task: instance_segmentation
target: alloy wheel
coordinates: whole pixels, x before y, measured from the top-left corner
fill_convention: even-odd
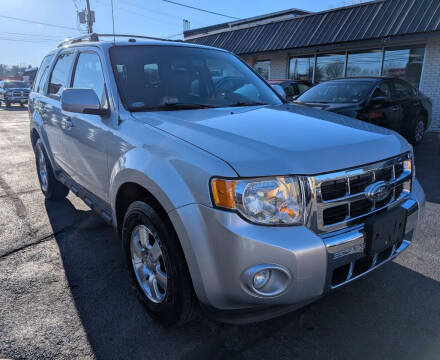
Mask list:
[[[38,172],[39,176],[41,185],[43,191],[47,191],[48,187],[48,175],[46,163],[46,160],[44,152],[40,144],[39,144],[37,148],[37,152]]]
[[[423,138],[425,130],[425,125],[423,121],[421,120],[419,120],[416,125],[414,136],[414,138],[416,142],[420,142]]]
[[[133,229],[130,241],[130,246],[132,263],[136,278],[142,290],[149,300],[155,303],[161,303],[165,298],[167,290],[167,276],[164,258],[160,245],[160,240],[158,234],[150,229],[145,225],[138,225]]]

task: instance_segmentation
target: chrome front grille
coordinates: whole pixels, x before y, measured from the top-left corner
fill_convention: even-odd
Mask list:
[[[368,165],[353,169],[314,176],[303,179],[308,185],[303,187],[308,196],[308,225],[318,233],[325,233],[335,231],[361,222],[365,218],[375,213],[396,205],[406,199],[411,189],[412,171],[410,161],[412,155],[408,153],[395,158]],[[392,187],[389,196],[379,201],[370,200],[366,195],[365,191],[368,186],[379,181],[384,181]]]

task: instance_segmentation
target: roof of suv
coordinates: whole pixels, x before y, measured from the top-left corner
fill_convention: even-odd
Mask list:
[[[144,45],[151,46],[174,46],[185,47],[200,48],[216,50],[227,52],[226,50],[214,47],[183,42],[184,41],[151,40],[141,39],[137,39],[135,35],[131,38],[127,38],[126,40],[117,39],[114,42],[113,39],[93,41],[94,40],[84,40],[68,43],[56,49],[71,48],[85,46],[95,46],[105,48],[109,48],[115,46],[140,46]]]

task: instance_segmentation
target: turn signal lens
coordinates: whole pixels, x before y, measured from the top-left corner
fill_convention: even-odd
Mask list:
[[[235,188],[238,181],[227,180],[221,179],[216,179],[212,181],[212,189],[214,201],[216,206],[225,208],[234,209],[236,208],[234,198]]]

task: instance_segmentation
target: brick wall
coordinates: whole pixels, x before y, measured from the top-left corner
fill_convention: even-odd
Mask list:
[[[430,97],[433,103],[432,107],[433,113],[432,115],[433,119],[431,129],[440,130],[440,38],[432,38],[427,42],[425,54],[424,67],[421,82],[421,91],[426,95]]]
[[[270,58],[271,62],[270,71],[270,79],[287,79],[288,75],[287,73],[288,63],[287,65],[288,60],[288,56],[286,55],[273,54]]]

